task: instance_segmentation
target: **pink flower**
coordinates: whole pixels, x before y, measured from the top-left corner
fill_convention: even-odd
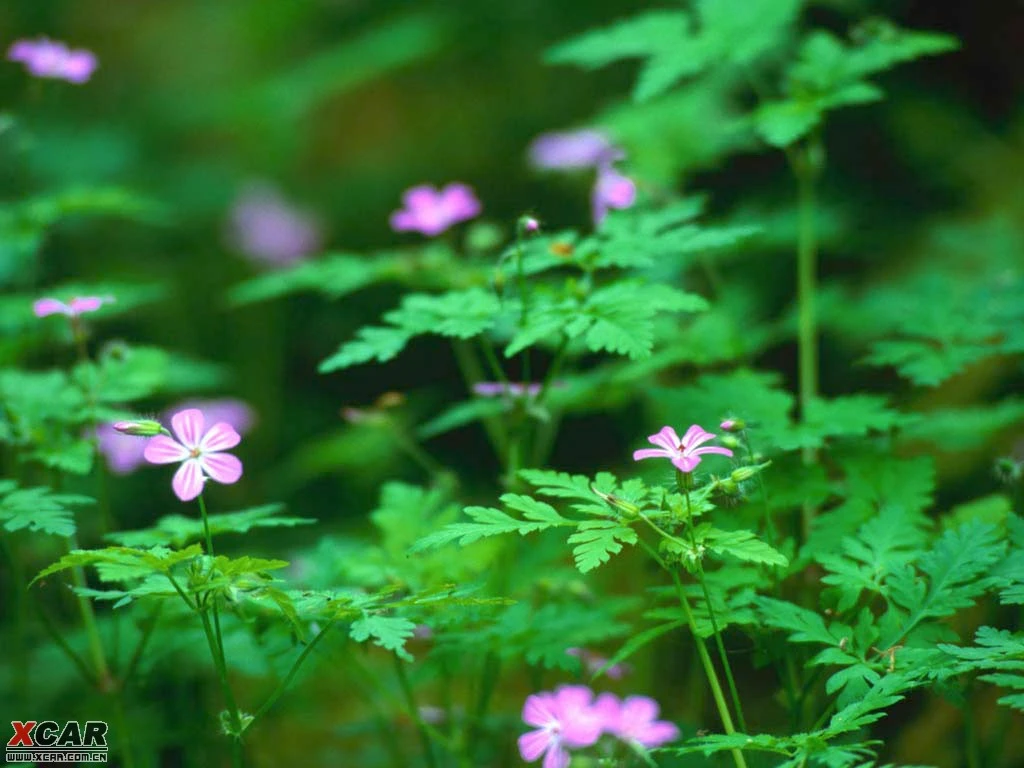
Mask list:
[[[41,318],[54,314],[63,314],[70,317],[76,317],[80,315],[98,310],[102,305],[113,301],[113,297],[102,297],[91,296],[87,297],[74,297],[68,304],[55,298],[47,297],[38,300],[33,303],[33,311],[36,316]]]
[[[588,674],[593,675],[603,668],[608,663],[608,659],[587,649],[572,647],[566,650],[566,654],[572,656],[579,658],[584,668]],[[617,680],[621,679],[627,672],[627,665],[621,664],[615,664],[608,667],[604,673],[610,679]]]
[[[130,424],[155,424],[156,420],[141,422],[137,420],[133,422],[121,422],[101,424],[97,427],[98,450],[106,457],[108,465],[112,472],[121,475],[130,473],[145,463],[144,453],[149,435],[133,436],[124,426]],[[253,411],[246,403],[236,399],[225,398],[215,400],[189,401],[173,407],[164,412],[164,420],[170,419],[173,414],[185,409],[198,408],[210,422],[226,422],[241,435],[246,434],[254,424],[255,418]]]
[[[591,168],[610,163],[623,157],[623,152],[612,144],[605,134],[592,128],[573,131],[545,133],[531,143],[529,150],[530,161],[536,168],[564,170]]]
[[[529,149],[530,160],[535,167],[546,169],[567,170],[593,168],[598,171],[592,193],[592,211],[595,224],[600,226],[610,209],[624,209],[632,206],[636,197],[636,185],[632,180],[614,168],[614,163],[624,158],[626,154],[613,144],[604,134],[594,130],[585,129],[571,132],[544,134],[534,140]]]
[[[238,432],[226,422],[218,422],[204,432],[204,417],[199,409],[187,409],[175,414],[170,421],[177,440],[162,434],[149,439],[144,449],[144,457],[149,463],[159,464],[183,462],[173,477],[172,486],[175,493],[182,501],[192,500],[202,493],[207,477],[223,484],[232,484],[242,476],[242,463],[234,455],[221,452],[237,445],[241,441]]]
[[[627,742],[633,743],[648,749],[657,747],[679,738],[680,732],[677,726],[670,722],[657,720],[659,706],[653,699],[643,696],[630,696],[621,701],[613,694],[605,693],[600,695],[594,705],[594,710],[598,715],[603,724],[604,730]]]
[[[599,739],[603,730],[602,720],[592,706],[593,692],[585,686],[561,686],[555,693],[543,692],[528,696],[524,704],[522,715],[524,722],[537,728],[518,737],[518,745],[521,756],[526,762],[534,762],[543,756],[543,768],[567,768],[570,761],[568,749],[591,746]]]
[[[318,250],[322,241],[318,223],[314,217],[288,203],[274,187],[264,184],[253,184],[246,188],[235,202],[230,215],[230,226],[229,239],[238,250],[256,262],[274,266],[287,266]]]
[[[421,185],[408,189],[403,196],[404,208],[394,212],[390,219],[391,227],[396,231],[416,231],[431,237],[440,234],[456,223],[474,218],[481,212],[481,205],[470,187],[461,183],[452,183],[440,190],[428,185]]]
[[[717,446],[699,447],[704,443],[714,438],[715,435],[704,431],[699,425],[694,424],[687,431],[681,441],[675,430],[667,425],[658,433],[649,437],[649,442],[660,447],[653,449],[641,449],[634,452],[633,457],[636,461],[649,458],[661,457],[671,459],[673,464],[682,472],[692,472],[700,462],[700,454],[719,454],[732,457],[733,453],[729,449]]]
[[[62,79],[72,83],[79,84],[87,82],[98,65],[96,57],[92,52],[82,49],[72,50],[62,43],[51,41],[44,37],[34,41],[28,40],[18,40],[8,49],[7,60],[22,62],[29,73],[35,77]]]
[[[609,164],[599,166],[597,178],[592,194],[592,207],[594,220],[597,225],[603,222],[610,209],[625,209],[631,207],[635,201],[636,195],[636,185],[632,180],[618,171]]]

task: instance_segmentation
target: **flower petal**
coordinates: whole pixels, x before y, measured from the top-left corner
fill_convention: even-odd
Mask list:
[[[643,746],[647,748],[653,748],[658,747],[675,740],[679,738],[680,734],[679,728],[673,723],[666,721],[655,721],[645,726],[640,732],[633,735],[633,738]]]
[[[568,752],[556,743],[547,753],[542,764],[543,768],[568,768],[570,761],[570,756]]]
[[[203,474],[198,460],[190,459],[183,463],[176,472],[172,481],[172,487],[175,493],[181,501],[189,501],[196,498],[202,493],[204,482]]]
[[[672,463],[680,470],[685,473],[691,472],[697,467],[700,462],[699,456],[689,454],[678,456],[672,459]]]
[[[234,447],[240,442],[240,435],[228,422],[219,422],[211,427],[200,440],[198,446],[203,453],[209,453],[221,451]]]
[[[204,418],[202,412],[197,409],[186,409],[173,415],[171,419],[172,427],[179,440],[186,448],[191,449],[197,448],[204,434]]]
[[[36,316],[41,318],[49,315],[58,313],[70,315],[72,310],[65,303],[53,298],[44,298],[38,300],[33,303],[33,311]]]
[[[714,435],[705,431],[700,425],[694,424],[686,431],[682,439],[681,443],[684,449],[695,447],[714,437]]]
[[[547,727],[557,722],[557,718],[554,712],[554,697],[549,693],[545,692],[528,696],[524,703],[522,714],[523,721],[529,725],[540,727]]]
[[[77,315],[95,311],[101,307],[105,303],[102,297],[89,296],[91,297],[76,297],[71,300],[70,305],[70,310],[73,315]]]
[[[657,434],[649,436],[648,441],[674,453],[679,450],[680,440],[678,435],[674,429],[670,426],[664,426]]]
[[[146,442],[143,455],[146,461],[155,464],[163,464],[180,462],[189,458],[190,454],[189,450],[179,443],[166,435],[158,435],[151,438]]]
[[[633,459],[637,461],[650,458],[673,458],[676,454],[674,452],[663,449],[660,448],[656,449],[640,449],[633,452]]]
[[[231,484],[237,482],[242,475],[243,469],[241,461],[232,454],[222,453],[211,453],[201,455],[198,460],[204,473],[212,479],[223,484]]]
[[[554,740],[551,733],[542,729],[531,731],[521,735],[518,739],[518,746],[522,759],[527,762],[534,762],[553,744]]]
[[[691,455],[710,454],[717,454],[731,457],[733,454],[732,450],[719,446],[705,446],[707,447],[696,448],[690,452]]]

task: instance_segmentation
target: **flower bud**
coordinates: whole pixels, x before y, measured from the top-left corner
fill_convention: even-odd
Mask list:
[[[741,419],[731,418],[721,422],[720,427],[723,431],[730,432],[740,432],[744,430],[746,425]]]
[[[158,421],[141,419],[140,420],[120,421],[116,422],[112,425],[114,430],[123,434],[144,437],[152,437],[165,432],[164,428]]]
[[[730,475],[731,480],[736,483],[740,483],[750,479],[757,473],[758,468],[750,466],[742,466],[732,471]]]
[[[520,218],[518,223],[522,232],[527,233],[534,233],[540,230],[540,222],[535,218],[529,215],[525,215]]]
[[[719,482],[719,487],[726,493],[732,495],[738,494],[740,490],[738,484],[733,480],[728,478]]]
[[[724,435],[718,442],[723,446],[733,450],[740,448],[741,444],[737,438],[731,435]]]

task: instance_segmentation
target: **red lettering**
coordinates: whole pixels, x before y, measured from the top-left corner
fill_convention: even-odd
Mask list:
[[[30,734],[32,730],[36,725],[36,721],[21,722],[17,721],[10,721],[15,733],[6,745],[9,747],[16,747],[21,746],[30,747],[34,745]]]

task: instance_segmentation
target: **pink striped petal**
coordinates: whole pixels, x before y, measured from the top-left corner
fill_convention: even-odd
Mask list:
[[[675,456],[676,452],[659,448],[655,449],[640,449],[633,452],[633,459],[637,461],[650,458],[671,458]]]
[[[38,300],[33,303],[33,311],[36,316],[41,318],[58,313],[69,315],[71,314],[71,308],[63,302],[53,298],[44,298]]]
[[[216,481],[223,484],[231,484],[237,482],[242,475],[243,469],[241,461],[232,454],[220,453],[203,454],[198,460],[204,473]]]
[[[554,713],[554,697],[550,694],[545,692],[528,696],[524,703],[522,714],[523,721],[529,725],[544,727],[558,721]]]
[[[682,455],[673,459],[672,462],[677,468],[683,472],[688,473],[693,471],[697,467],[700,462],[700,457],[693,455]]]
[[[652,443],[673,452],[677,451],[680,444],[679,436],[671,426],[665,426],[657,434],[649,436],[648,440]]]
[[[226,450],[235,446],[240,442],[240,435],[231,425],[225,422],[219,422],[211,427],[202,438],[199,444],[199,449],[205,453],[209,453]]]
[[[175,473],[172,482],[172,487],[175,493],[181,501],[189,501],[196,498],[202,493],[204,482],[203,474],[199,461],[195,459],[190,459],[183,463]]]
[[[709,446],[705,447],[697,448],[690,452],[690,455],[711,454],[717,454],[732,457],[733,453],[730,449],[718,446]]]
[[[681,442],[684,448],[688,448],[695,447],[714,437],[714,435],[706,432],[703,428],[694,423],[686,432]]]
[[[555,744],[547,753],[542,764],[543,768],[568,768],[570,761],[570,754],[558,744]]]
[[[171,419],[172,427],[182,444],[190,450],[198,447],[204,433],[204,420],[202,412],[197,409],[187,409],[174,414]]]
[[[190,451],[178,442],[165,435],[157,435],[147,440],[143,455],[146,461],[155,464],[164,464],[184,461],[190,457]]]
[[[527,762],[534,762],[551,746],[554,740],[552,736],[548,731],[542,730],[536,730],[521,735],[518,740],[518,746],[522,759]]]

